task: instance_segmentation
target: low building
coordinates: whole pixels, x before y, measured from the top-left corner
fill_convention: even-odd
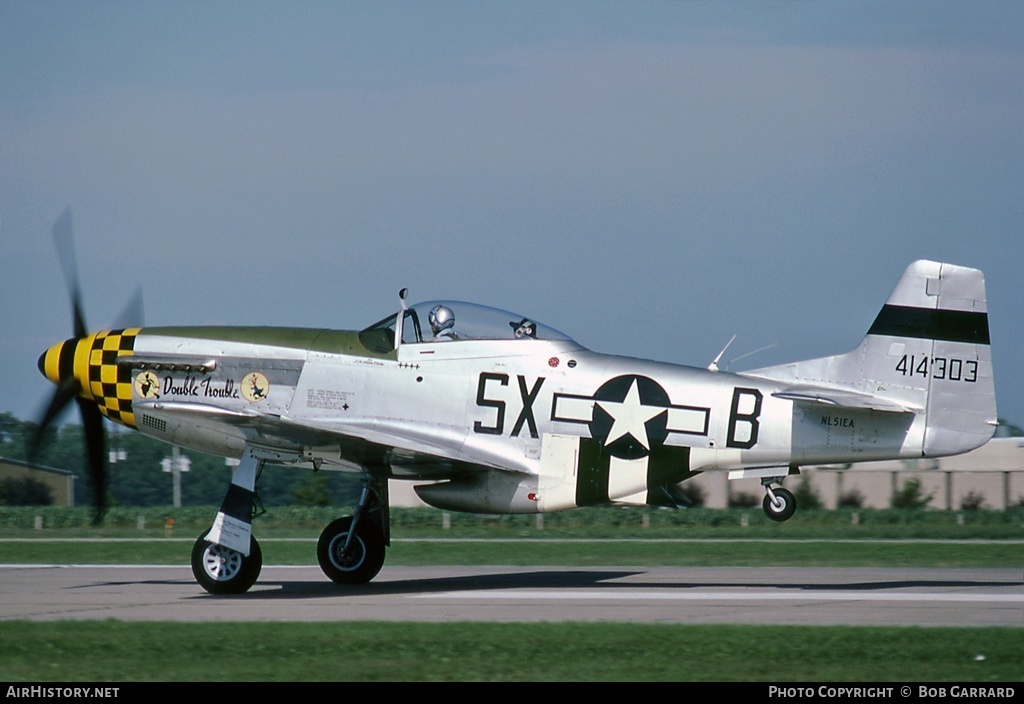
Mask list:
[[[1024,438],[1018,437],[995,438],[972,452],[946,458],[856,463],[845,465],[808,466],[800,468],[800,476],[787,477],[784,486],[793,492],[805,480],[827,509],[858,502],[864,508],[891,508],[893,496],[911,480],[918,480],[922,496],[930,498],[927,508],[957,510],[968,508],[1006,509],[1024,503]],[[728,481],[723,473],[698,476],[692,481],[698,483],[704,491],[705,505],[709,507],[725,507],[741,492],[756,495],[759,501],[763,493],[758,480]]]
[[[74,506],[74,476],[71,472],[32,464],[18,460],[4,458],[0,458],[0,483],[11,481],[24,481],[28,480],[38,482],[49,490],[52,506]]]

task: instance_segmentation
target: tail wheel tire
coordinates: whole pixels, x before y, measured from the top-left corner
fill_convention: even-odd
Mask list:
[[[762,504],[763,510],[767,517],[774,521],[780,522],[788,520],[794,515],[796,508],[795,498],[791,492],[780,487],[773,489],[775,500],[774,502],[771,495],[766,494]]]
[[[365,520],[359,524],[347,553],[345,547],[351,529],[352,517],[343,517],[332,522],[323,531],[318,541],[317,554],[319,565],[326,576],[337,584],[364,584],[372,580],[383,566],[385,555],[384,537],[377,521]]]
[[[191,558],[191,564],[194,577],[202,588],[212,594],[240,594],[249,590],[258,579],[262,566],[262,553],[256,538],[250,537],[250,549],[248,557],[235,550],[207,541],[204,533],[196,541],[193,547]]]

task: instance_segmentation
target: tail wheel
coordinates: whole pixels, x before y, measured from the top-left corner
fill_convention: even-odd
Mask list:
[[[324,574],[334,582],[340,584],[365,584],[375,577],[383,565],[385,558],[385,544],[383,532],[378,521],[365,518],[359,522],[351,541],[348,540],[353,518],[343,517],[332,522],[323,531],[318,541],[317,552],[318,561]],[[350,543],[347,551],[345,543]]]
[[[255,538],[250,537],[250,549],[248,557],[237,551],[211,542],[205,539],[205,533],[195,541],[191,557],[191,564],[194,577],[202,588],[212,594],[240,594],[249,590],[258,579],[262,566],[262,555],[260,547]]]
[[[795,498],[791,492],[785,489],[779,487],[772,490],[772,494],[766,494],[762,504],[763,510],[767,517],[774,521],[781,522],[786,521],[794,515],[796,508]]]

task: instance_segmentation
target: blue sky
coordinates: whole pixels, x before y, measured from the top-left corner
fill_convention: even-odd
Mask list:
[[[735,333],[726,360],[769,346],[732,366],[738,370],[846,351],[857,344],[908,262],[924,257],[982,268],[987,276],[1000,416],[1024,425],[1024,392],[1017,367],[1024,344],[1018,273],[1024,251],[1024,4],[1008,2],[573,2],[75,2],[0,0],[0,357],[0,410],[33,418],[51,389],[34,367],[41,350],[71,333],[70,310],[50,231],[61,210],[71,206],[87,319],[92,328],[111,324],[135,290],[142,288],[149,325],[224,323],[359,328],[390,313],[403,286],[415,300],[454,298],[512,309],[562,330],[595,350],[705,366]]]

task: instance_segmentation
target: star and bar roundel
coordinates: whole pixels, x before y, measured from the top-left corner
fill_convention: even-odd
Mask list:
[[[672,404],[666,390],[653,379],[638,375],[622,375],[611,379],[602,384],[592,396],[555,394],[552,411],[552,421],[588,424],[591,437],[602,442],[606,452],[615,457],[631,460],[646,457],[660,448],[672,433],[706,436],[709,428],[710,408]]]

